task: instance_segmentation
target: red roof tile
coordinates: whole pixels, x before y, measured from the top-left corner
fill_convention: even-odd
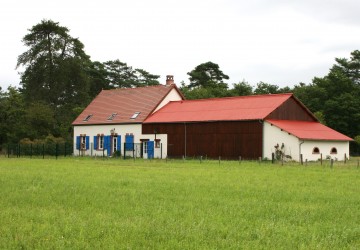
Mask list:
[[[161,85],[152,86],[136,88],[106,90],[102,90],[98,95],[85,109],[72,124],[77,125],[104,124],[135,123],[142,123],[146,118],[160,103],[171,90],[177,86],[173,85],[167,86]],[[135,112],[141,112],[135,119],[131,119]],[[116,114],[112,120],[107,120],[112,114]],[[83,121],[88,115],[92,115],[88,121]]]
[[[351,141],[354,140],[318,122],[301,121],[285,120],[266,120],[266,121],[287,132],[303,140],[321,140],[344,141]]]
[[[293,95],[291,94],[269,94],[265,95],[243,96],[239,97],[217,98],[194,100],[175,101],[170,103],[147,118],[143,123],[161,123],[184,122],[213,121],[248,120],[263,119]]]

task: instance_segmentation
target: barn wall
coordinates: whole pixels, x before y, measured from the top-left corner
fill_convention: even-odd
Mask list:
[[[265,122],[264,125],[264,157],[271,159],[271,155],[275,152],[275,145],[284,143],[284,147],[285,155],[290,155],[292,159],[296,161],[300,161],[300,154],[304,155],[303,156],[303,160],[316,161],[321,158],[321,153],[324,160],[328,157],[339,160],[344,160],[345,153],[349,157],[349,141],[327,141],[305,140],[303,141],[283,130],[269,123]],[[337,153],[335,154],[330,152],[332,148],[337,148]],[[315,147],[319,148],[319,153],[313,153]]]
[[[288,120],[292,120],[311,121],[315,121],[315,119],[309,114],[307,110],[303,107],[293,98],[289,98],[286,102],[281,105],[276,109],[272,112],[270,114],[267,118],[267,119]]]
[[[304,142],[301,146],[301,152],[303,155],[303,160],[315,161],[319,159],[320,159],[321,155],[319,154],[322,154],[323,159],[330,158],[343,161],[345,158],[345,153],[347,158],[349,157],[349,142],[347,141],[315,141],[307,140],[309,141],[304,141]],[[337,153],[335,154],[330,152],[333,147],[337,149]],[[319,150],[319,153],[314,153],[313,150],[316,146]]]
[[[279,144],[280,148],[283,143],[284,143],[284,151],[285,155],[290,155],[292,160],[299,161],[299,154],[300,156],[299,149],[299,142],[298,138],[265,121],[264,126],[264,158],[272,159],[272,153],[275,153],[275,145]]]
[[[168,156],[173,157],[181,157],[186,155],[187,157],[206,156],[210,158],[217,158],[220,156],[224,159],[236,159],[240,156],[244,159],[256,159],[262,156],[262,123],[258,121],[241,121],[228,122],[223,121],[219,122],[210,122],[166,124],[143,124],[143,134],[151,133],[155,129],[160,134],[168,134]]]

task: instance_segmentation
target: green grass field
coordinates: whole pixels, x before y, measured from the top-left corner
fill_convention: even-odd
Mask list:
[[[112,159],[108,160],[83,158],[53,159],[14,159],[0,158],[0,249],[186,249],[360,249],[360,170],[356,164],[336,164],[332,169],[327,165],[310,164],[306,167],[295,164],[286,166],[248,162],[229,162],[207,161],[201,163],[197,161],[140,161]]]

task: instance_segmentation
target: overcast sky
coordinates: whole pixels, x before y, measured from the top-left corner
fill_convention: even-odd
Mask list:
[[[21,41],[31,27],[39,23],[44,19],[50,19],[70,29],[70,36],[78,38],[85,46],[85,50],[92,60],[102,62],[118,59],[135,68],[142,68],[153,74],[161,75],[160,81],[164,82],[167,74],[173,74],[178,87],[181,81],[188,83],[188,73],[199,64],[211,61],[218,64],[223,72],[231,77],[228,83],[236,83],[244,80],[254,86],[261,81],[282,86],[292,86],[301,82],[310,83],[314,76],[325,76],[334,62],[335,57],[350,57],[351,52],[360,48],[360,0],[354,0],[226,0],[117,0],[88,1],[65,0],[60,1],[42,0],[3,0],[0,4],[0,32],[1,36],[0,57],[0,86],[4,89],[10,85],[19,86],[19,73],[15,68],[18,56],[27,50]]]

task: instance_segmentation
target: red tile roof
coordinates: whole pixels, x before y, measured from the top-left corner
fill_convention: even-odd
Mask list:
[[[154,109],[158,106],[168,93],[174,88],[178,91],[175,85],[166,86],[164,85],[153,86],[134,88],[106,90],[102,90],[98,95],[85,109],[72,124],[77,125],[104,124],[135,123],[140,123],[144,121],[148,115],[152,113]],[[137,112],[141,113],[134,119],[130,119]],[[107,120],[112,114],[116,114],[112,120]],[[92,115],[88,121],[83,121],[88,115]],[[179,92],[181,96],[183,95]]]
[[[285,120],[266,120],[266,121],[287,132],[303,140],[320,140],[343,141],[351,141],[354,140],[318,122],[301,121]]]
[[[175,101],[170,103],[147,118],[143,123],[161,123],[184,122],[214,121],[249,120],[263,119],[292,96],[292,94],[269,94],[265,95],[243,96],[239,97],[217,98],[194,100]]]

